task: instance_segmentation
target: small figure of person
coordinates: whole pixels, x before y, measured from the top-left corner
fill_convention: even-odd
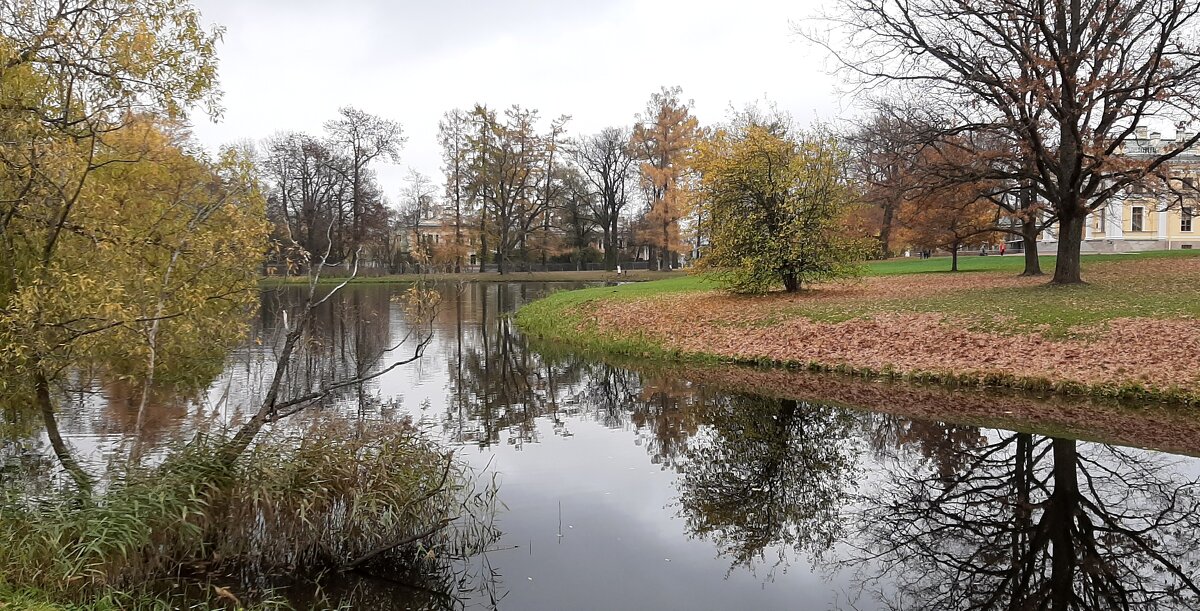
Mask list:
[[[619,277],[622,273],[622,269],[620,265],[617,265],[616,268],[616,273]]]
[[[1007,244],[1003,243],[999,245],[999,253],[1001,256],[1005,255],[1006,251],[1006,245]]]

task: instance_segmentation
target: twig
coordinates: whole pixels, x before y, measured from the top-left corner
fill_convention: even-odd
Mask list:
[[[382,554],[393,549],[424,539],[440,531],[450,524],[458,519],[458,517],[453,517],[444,519],[422,532],[405,538],[399,541],[379,547],[338,569],[341,572],[352,570]]]

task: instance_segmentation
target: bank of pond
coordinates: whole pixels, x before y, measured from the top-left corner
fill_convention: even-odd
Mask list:
[[[368,381],[340,388],[311,409],[268,425],[252,450],[230,464],[220,449],[254,410],[274,369],[283,310],[300,298],[301,287],[265,287],[247,342],[226,356],[221,372],[198,386],[153,393],[148,419],[136,424],[141,389],[127,381],[81,372],[55,390],[61,434],[96,486],[84,496],[59,463],[38,418],[16,400],[6,401],[0,468],[0,536],[12,543],[0,551],[0,595],[9,608],[66,609],[194,608],[513,609],[613,608],[762,609],[1200,609],[1200,542],[1200,421],[1181,409],[1017,392],[990,392],[775,369],[591,355],[521,335],[510,314],[519,306],[566,287],[541,283],[444,283],[433,320],[415,324],[393,285],[353,285],[322,305],[286,384],[300,390],[410,361]],[[427,336],[418,356],[400,339]]]

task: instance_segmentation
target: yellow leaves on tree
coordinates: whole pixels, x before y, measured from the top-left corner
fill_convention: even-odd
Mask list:
[[[782,284],[787,291],[797,291],[804,285],[854,274],[871,247],[868,241],[848,235],[843,220],[856,201],[843,175],[847,153],[831,135],[821,132],[793,135],[784,121],[752,121],[719,132],[699,146],[696,165],[701,173],[702,201],[710,221],[711,242],[701,261],[702,268],[715,271],[734,292],[763,293]]]
[[[9,384],[19,384],[26,373],[44,390],[68,367],[85,367],[95,358],[140,363],[153,334],[147,327],[153,319],[174,330],[168,335],[212,347],[238,327],[214,315],[246,306],[250,298],[243,294],[263,246],[262,206],[247,158],[231,152],[214,161],[187,154],[176,122],[197,104],[217,113],[216,46],[220,30],[207,31],[188,0],[13,0],[0,21],[0,346]],[[49,414],[49,401],[39,397],[44,413]]]
[[[247,156],[231,149],[213,161],[185,153],[182,131],[142,116],[106,136],[104,147],[97,150],[87,179],[56,244],[53,258],[45,268],[28,264],[20,266],[0,317],[7,348],[37,359],[40,367],[99,366],[118,375],[145,376],[148,350],[157,350],[161,379],[185,380],[207,374],[180,365],[205,361],[195,357],[209,355],[218,366],[223,349],[239,335],[246,310],[255,304],[258,264],[267,246],[264,203]],[[8,228],[12,235],[34,246],[45,243],[46,219],[32,215],[16,217]],[[19,369],[25,358],[8,361]]]

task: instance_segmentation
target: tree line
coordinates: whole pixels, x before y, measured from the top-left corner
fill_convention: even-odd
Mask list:
[[[443,164],[442,182],[411,170],[395,205],[389,205],[369,166],[377,159],[396,161],[403,139],[397,123],[347,107],[338,120],[327,123],[325,136],[290,133],[276,134],[264,143],[261,161],[268,194],[268,210],[278,233],[312,253],[331,245],[337,261],[348,262],[354,256],[389,271],[437,267],[455,272],[486,264],[506,273],[514,264],[601,264],[613,270],[619,262],[640,256],[661,270],[676,267],[695,250],[698,220],[686,184],[690,177],[687,161],[703,131],[677,86],[656,92],[631,126],[613,126],[591,135],[568,137],[569,116],[554,117],[544,126],[539,111],[515,105],[502,110],[479,104],[446,112],[437,129]]]

